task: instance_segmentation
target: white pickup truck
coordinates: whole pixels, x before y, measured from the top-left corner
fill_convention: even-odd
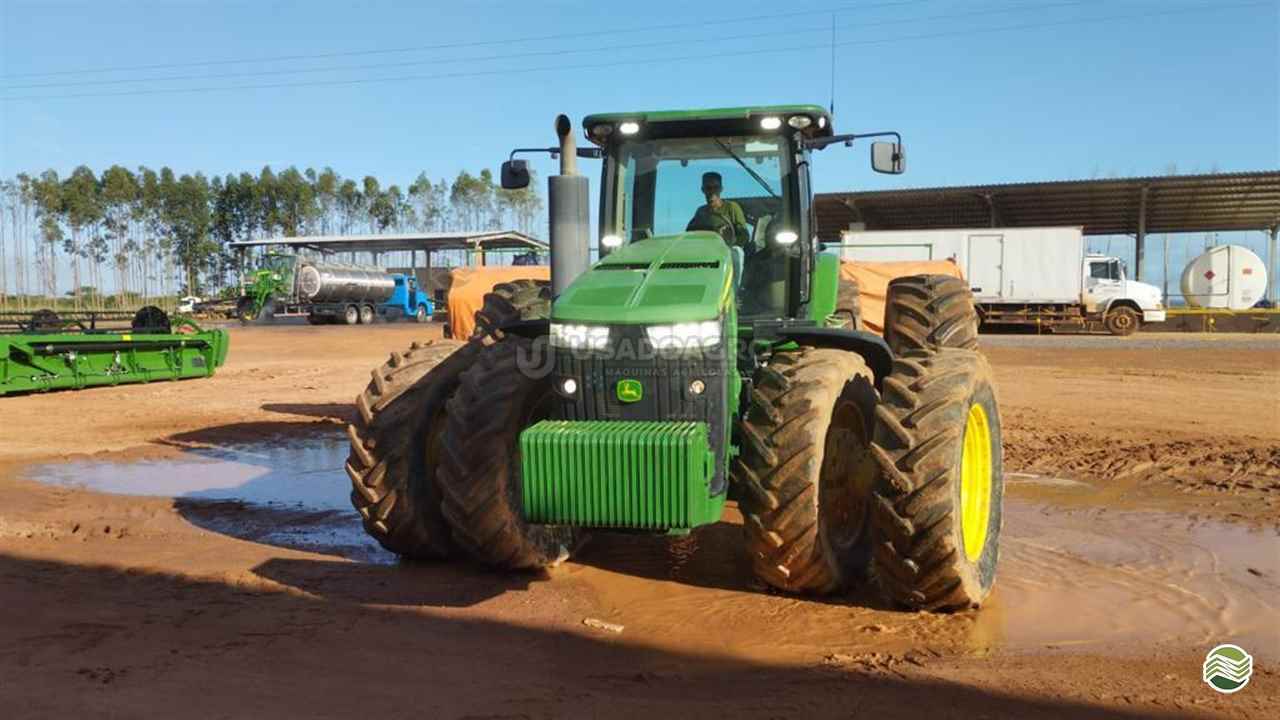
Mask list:
[[[1164,322],[1166,315],[1161,290],[1152,285],[1127,279],[1123,262],[1117,258],[1086,253],[1084,237],[1079,227],[997,228],[914,231],[847,231],[841,237],[842,258],[861,262],[894,261],[949,260],[956,263],[970,284],[983,323],[1083,327],[1100,324],[1116,336],[1135,332],[1142,322]]]

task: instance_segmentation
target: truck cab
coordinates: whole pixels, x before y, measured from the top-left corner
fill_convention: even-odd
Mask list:
[[[1125,263],[1118,258],[1095,254],[1087,254],[1082,265],[1083,285],[1082,301],[1087,312],[1100,314],[1105,318],[1110,315],[1113,321],[1121,314],[1139,316],[1142,322],[1162,322],[1167,318],[1161,290],[1153,285],[1127,279]]]
[[[409,275],[396,274],[392,276],[395,284],[394,290],[390,298],[377,308],[379,315],[386,319],[394,319],[404,317],[411,318],[420,323],[428,322],[432,316],[434,308],[432,302],[423,291],[419,289],[416,278]]]

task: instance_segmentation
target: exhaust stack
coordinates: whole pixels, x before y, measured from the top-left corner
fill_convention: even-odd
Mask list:
[[[559,140],[560,175],[548,177],[549,231],[553,296],[559,296],[577,276],[586,270],[589,264],[589,204],[588,178],[577,174],[577,148],[572,132],[572,123],[565,114],[556,117],[555,127]]]

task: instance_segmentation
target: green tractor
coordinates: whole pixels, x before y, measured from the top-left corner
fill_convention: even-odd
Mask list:
[[[782,591],[825,595],[870,577],[898,605],[945,610],[977,606],[989,594],[995,577],[1003,495],[1000,419],[988,364],[976,350],[977,318],[967,284],[952,277],[913,276],[891,284],[884,337],[861,331],[856,288],[840,276],[838,256],[817,242],[809,170],[813,154],[867,137],[894,137],[871,145],[873,170],[900,173],[905,159],[898,134],[834,135],[830,115],[818,106],[772,106],[693,111],[604,114],[584,118],[585,137],[595,146],[576,149],[568,118],[557,118],[561,175],[550,178],[552,303],[535,294],[493,293],[486,301],[476,338],[425,343],[389,357],[357,400],[359,420],[350,427],[352,499],[370,533],[388,549],[409,558],[467,557],[495,568],[529,571],[563,562],[597,531],[681,534],[721,521],[728,500],[740,508],[746,549],[758,579]],[[587,180],[575,172],[578,157],[603,160],[597,263],[588,263]],[[527,164],[513,158],[503,165],[504,188],[528,185]]]
[[[236,306],[236,316],[245,322],[257,319],[264,314],[264,310],[269,311],[276,299],[288,296],[293,286],[296,259],[293,255],[269,253],[262,257],[258,264],[258,268],[250,275]]]

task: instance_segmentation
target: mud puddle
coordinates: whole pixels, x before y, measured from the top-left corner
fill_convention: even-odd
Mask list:
[[[395,557],[381,549],[364,531],[349,502],[350,484],[344,470],[348,444],[344,436],[334,434],[302,439],[229,445],[183,446],[171,457],[130,461],[84,460],[30,466],[25,476],[44,483],[116,494],[174,497],[176,507],[188,521],[205,529],[251,541],[374,562],[393,562]]]
[[[1078,511],[1009,498],[1006,505],[1001,564],[995,593],[982,610],[945,615],[901,612],[887,608],[869,589],[836,599],[816,600],[775,595],[752,585],[741,550],[739,518],[679,539],[603,536],[582,554],[576,576],[593,588],[610,621],[628,627],[627,633],[682,643],[687,651],[724,651],[739,655],[874,666],[927,660],[929,653],[961,653],[1072,651],[1126,655],[1166,642],[1197,648],[1231,640],[1271,658],[1280,658],[1280,537],[1275,530],[1259,530],[1171,513]]]
[[[1007,497],[1001,561],[995,594],[981,610],[947,615],[901,612],[885,606],[869,587],[836,598],[816,599],[777,595],[754,583],[742,549],[740,516],[732,508],[721,522],[680,538],[600,533],[571,562],[551,573],[550,581],[591,598],[598,620],[623,626],[628,641],[652,641],[692,653],[727,654],[770,661],[879,665],[926,659],[930,653],[1059,650],[1120,653],[1168,642],[1194,647],[1234,641],[1266,658],[1280,658],[1280,537],[1275,528],[1257,529],[1198,517],[1190,505],[1184,513],[1105,509],[1107,502],[1086,484],[1054,477],[1025,474],[1008,478],[1011,483],[1040,487],[1038,497]],[[121,494],[172,496],[184,517],[201,528],[250,541],[383,564],[395,560],[365,535],[348,499],[349,484],[343,469],[347,450],[344,438],[337,434],[282,442],[182,448],[174,457],[126,462],[99,459],[32,466],[26,475],[47,483]],[[1070,488],[1070,507],[1052,500],[1063,485]]]

